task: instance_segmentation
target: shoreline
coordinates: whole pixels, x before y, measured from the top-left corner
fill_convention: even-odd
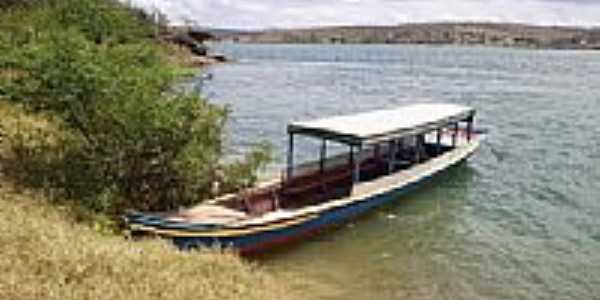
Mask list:
[[[564,51],[585,51],[596,52],[600,51],[600,45],[592,47],[585,47],[575,48],[577,47],[565,48],[539,47],[509,46],[482,44],[471,44],[449,43],[369,43],[331,43],[291,42],[254,42],[256,41],[248,42],[219,41],[215,43],[228,43],[236,45],[294,45],[301,46],[306,45],[335,46],[388,46],[392,47],[397,46],[414,46],[449,47],[466,48],[499,49],[530,50]]]
[[[223,55],[216,55],[196,56],[192,55],[190,59],[190,67],[203,67],[211,65],[219,64],[228,62],[231,60]]]

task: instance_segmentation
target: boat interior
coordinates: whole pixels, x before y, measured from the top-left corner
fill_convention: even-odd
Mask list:
[[[350,196],[353,188],[357,184],[374,180],[423,163],[454,149],[460,142],[452,146],[452,137],[455,129],[448,129],[442,132],[443,137],[441,141],[433,134],[424,134],[392,141],[387,141],[377,144],[373,144],[359,152],[355,151],[334,156],[318,161],[296,166],[291,177],[283,179],[269,185],[248,190],[218,202],[218,206],[222,208],[216,212],[214,206],[210,208],[201,205],[176,216],[191,221],[239,220],[246,218],[258,217],[270,212],[281,210],[292,210]],[[459,129],[456,135],[458,140],[467,141],[465,129]],[[359,174],[357,179],[354,174]]]

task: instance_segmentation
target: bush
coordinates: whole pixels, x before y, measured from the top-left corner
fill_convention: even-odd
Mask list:
[[[11,102],[20,104],[32,114],[49,116],[56,128],[51,144],[43,131],[25,135],[9,135],[12,156],[11,173],[24,182],[71,199],[96,212],[119,214],[125,209],[164,210],[190,205],[210,196],[215,182],[222,182],[223,191],[234,191],[254,183],[257,171],[270,159],[264,147],[259,147],[244,159],[231,164],[223,164],[223,130],[227,117],[226,109],[209,103],[198,96],[172,90],[176,79],[164,56],[164,48],[136,33],[123,34],[114,24],[120,26],[137,22],[127,11],[111,1],[89,0],[45,1],[53,4],[13,13],[0,24],[9,29],[0,36],[0,44],[7,52],[0,60],[0,67],[11,76],[0,76],[0,92]],[[12,26],[16,20],[22,21],[29,11],[33,15],[24,26]],[[125,37],[137,37],[133,41]],[[39,26],[46,21],[48,26]]]

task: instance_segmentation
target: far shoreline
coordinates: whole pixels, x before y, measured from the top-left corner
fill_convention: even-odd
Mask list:
[[[244,42],[214,41],[209,45],[237,45],[260,46],[296,46],[300,47],[305,46],[309,47],[320,46],[344,47],[363,46],[386,47],[408,47],[445,48],[450,49],[454,48],[459,49],[501,50],[532,51],[546,51],[563,52],[600,53],[600,49],[590,48],[539,48],[517,47],[508,47],[491,45],[475,44],[471,45],[463,44],[432,44],[404,43],[393,44],[385,43],[347,43],[341,44],[319,43],[280,43]],[[229,56],[225,62],[220,62],[210,63],[202,66],[209,66],[232,62],[236,61]]]
[[[276,29],[249,31],[238,30],[204,29],[214,36],[213,41],[246,44],[346,44],[356,45],[363,44],[417,45],[463,46],[467,47],[475,46],[501,48],[564,50],[600,50],[600,28],[593,28],[558,26],[542,26],[511,23],[419,23],[415,24],[404,24],[396,26],[353,26],[319,27],[295,29]]]

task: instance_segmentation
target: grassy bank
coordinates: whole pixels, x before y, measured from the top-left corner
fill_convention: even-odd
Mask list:
[[[67,209],[51,205],[42,196],[16,190],[4,181],[0,181],[0,188],[0,270],[0,299],[58,299],[62,300],[103,299],[221,299],[281,299],[287,294],[283,286],[261,271],[243,262],[235,255],[209,252],[195,253],[180,252],[159,241],[130,242],[115,236],[103,236],[83,225],[72,222]]]

